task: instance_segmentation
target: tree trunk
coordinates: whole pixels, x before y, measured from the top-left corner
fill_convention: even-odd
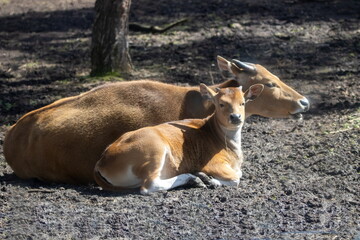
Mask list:
[[[91,53],[91,69],[92,67],[91,75],[100,75],[112,72],[123,73],[129,73],[132,69],[132,65],[130,56],[128,50],[128,43],[127,39],[128,33],[128,19],[131,2],[131,0],[96,0],[95,7],[96,15],[93,27]]]

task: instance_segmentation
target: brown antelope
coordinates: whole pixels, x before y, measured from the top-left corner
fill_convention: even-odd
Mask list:
[[[113,190],[118,189],[140,188],[142,194],[147,194],[152,192],[171,189],[185,184],[198,178],[191,173],[200,172],[213,177],[212,181],[219,185],[237,186],[241,176],[241,167],[243,160],[241,146],[241,129],[245,119],[245,100],[254,99],[262,92],[264,86],[260,84],[252,85],[244,95],[241,87],[223,88],[216,93],[202,83],[200,87],[202,93],[208,96],[215,106],[215,112],[210,117],[203,119],[190,119],[171,122],[149,127],[145,127],[131,132],[126,133],[109,146],[105,151],[102,157],[97,163],[94,170],[95,181],[105,189]]]
[[[221,70],[228,71],[233,75],[235,80],[245,89],[254,84],[260,83],[266,85],[260,98],[253,102],[249,102],[246,107],[246,118],[252,115],[258,115],[266,117],[279,118],[285,118],[291,116],[298,118],[302,118],[301,113],[307,111],[310,105],[308,99],[304,97],[287,85],[261,65],[242,62],[235,59],[231,62],[219,56],[218,57],[218,65]]]
[[[95,165],[108,145],[115,141],[118,137],[127,132],[143,127],[186,118],[204,118],[213,113],[214,109],[213,105],[201,95],[197,87],[186,87],[171,85],[154,81],[143,80],[109,84],[101,86],[77,96],[65,98],[26,114],[17,121],[7,132],[3,146],[5,158],[17,176],[24,179],[35,178],[46,181],[70,183],[84,183],[93,182],[93,171]],[[230,62],[219,56],[217,65],[222,69],[232,73],[235,80],[230,80],[210,88],[214,89],[242,85],[244,90],[257,83],[265,84],[264,91],[258,99],[247,104],[246,117],[255,114],[267,117],[287,117],[307,110],[309,106],[308,100],[282,82],[275,76],[259,65],[243,63],[237,60]]]

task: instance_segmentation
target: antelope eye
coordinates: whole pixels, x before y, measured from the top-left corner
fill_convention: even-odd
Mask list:
[[[240,104],[240,106],[244,106],[245,104],[245,102],[244,102]]]
[[[224,104],[220,103],[219,105],[222,109],[224,106]]]
[[[276,84],[269,82],[270,83],[265,83],[264,85],[270,88],[276,87]]]

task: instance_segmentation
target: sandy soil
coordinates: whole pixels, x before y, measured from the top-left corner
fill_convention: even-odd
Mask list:
[[[360,43],[360,2],[355,0],[342,1],[300,0],[275,1],[259,0],[232,1],[228,0],[187,0],[183,1],[167,0],[150,1],[140,0],[133,2],[130,21],[160,25],[186,17],[189,21],[163,34],[130,33],[131,53],[136,70],[131,76],[125,76],[126,80],[148,78],[166,82],[195,84],[223,81],[215,64],[216,55],[262,64],[311,100],[311,110],[304,115],[304,121],[267,119],[255,116],[248,119],[243,132],[243,149],[247,159],[243,169],[244,175],[239,188],[225,188],[209,189],[187,188],[146,196],[104,192],[96,186],[75,186],[20,180],[6,164],[2,151],[2,145],[7,128],[25,113],[63,97],[74,95],[109,81],[120,80],[114,77],[88,78],[90,59],[89,52],[94,0],[0,0],[0,211],[0,239],[241,239],[360,239],[360,147],[360,88],[358,83]]]

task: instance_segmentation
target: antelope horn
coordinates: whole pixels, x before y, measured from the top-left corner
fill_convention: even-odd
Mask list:
[[[256,67],[249,63],[242,62],[236,59],[232,59],[232,61],[237,67],[242,69],[247,72],[254,74],[258,73],[257,72]]]

